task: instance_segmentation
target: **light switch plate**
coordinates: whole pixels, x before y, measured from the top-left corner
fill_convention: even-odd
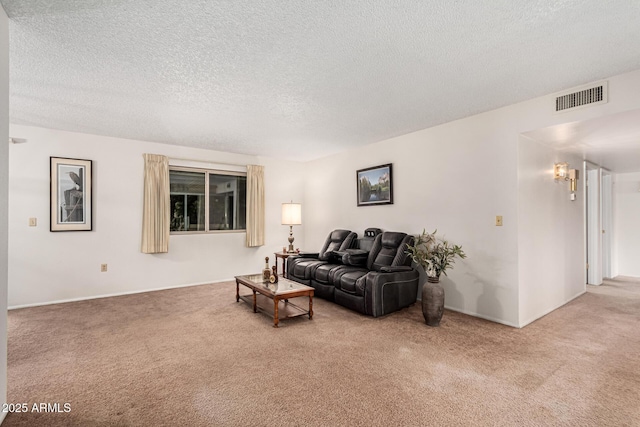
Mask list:
[[[497,217],[496,215],[495,225],[498,226],[502,226],[503,224],[503,217],[498,215]]]
[[[37,218],[29,218],[29,226],[32,227],[36,227],[37,225]]]

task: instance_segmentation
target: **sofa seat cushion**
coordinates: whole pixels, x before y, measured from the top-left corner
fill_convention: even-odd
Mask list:
[[[362,269],[349,269],[343,273],[340,277],[339,282],[339,288],[343,291],[350,294],[362,296],[364,293],[365,282],[364,277],[369,271]]]
[[[327,262],[314,259],[297,262],[293,268],[293,273],[294,277],[299,278],[305,280],[311,279],[313,273],[315,269],[321,265],[327,264],[325,263]]]
[[[315,274],[313,275],[313,279],[320,283],[329,284],[333,284],[333,281],[331,279],[331,271],[342,266],[338,264],[324,264],[318,266],[315,270]]]

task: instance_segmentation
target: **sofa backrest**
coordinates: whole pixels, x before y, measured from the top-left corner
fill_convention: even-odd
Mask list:
[[[334,251],[343,251],[352,247],[357,237],[357,234],[348,230],[334,230],[329,235],[319,253],[319,260],[328,260],[331,252]]]
[[[367,252],[370,252],[373,246],[374,241],[376,236],[382,233],[382,230],[378,228],[366,228],[364,234],[362,237],[356,239],[355,248],[363,250]]]
[[[414,241],[414,237],[401,232],[384,232],[376,236],[367,261],[367,267],[369,270],[378,271],[383,267],[388,266],[397,266],[410,265],[411,260],[407,253],[407,245],[413,245]]]

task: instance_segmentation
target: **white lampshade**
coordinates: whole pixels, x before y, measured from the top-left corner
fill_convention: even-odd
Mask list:
[[[301,225],[301,204],[297,203],[282,203],[282,225]]]

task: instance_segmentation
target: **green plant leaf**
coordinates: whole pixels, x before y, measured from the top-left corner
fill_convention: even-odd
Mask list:
[[[415,236],[414,245],[408,245],[406,253],[410,256],[413,261],[424,269],[428,276],[439,276],[443,273],[447,276],[447,270],[452,268],[456,257],[463,259],[467,257],[460,245],[452,245],[446,240],[436,238],[437,229],[432,233],[427,232],[424,228],[422,234]]]

